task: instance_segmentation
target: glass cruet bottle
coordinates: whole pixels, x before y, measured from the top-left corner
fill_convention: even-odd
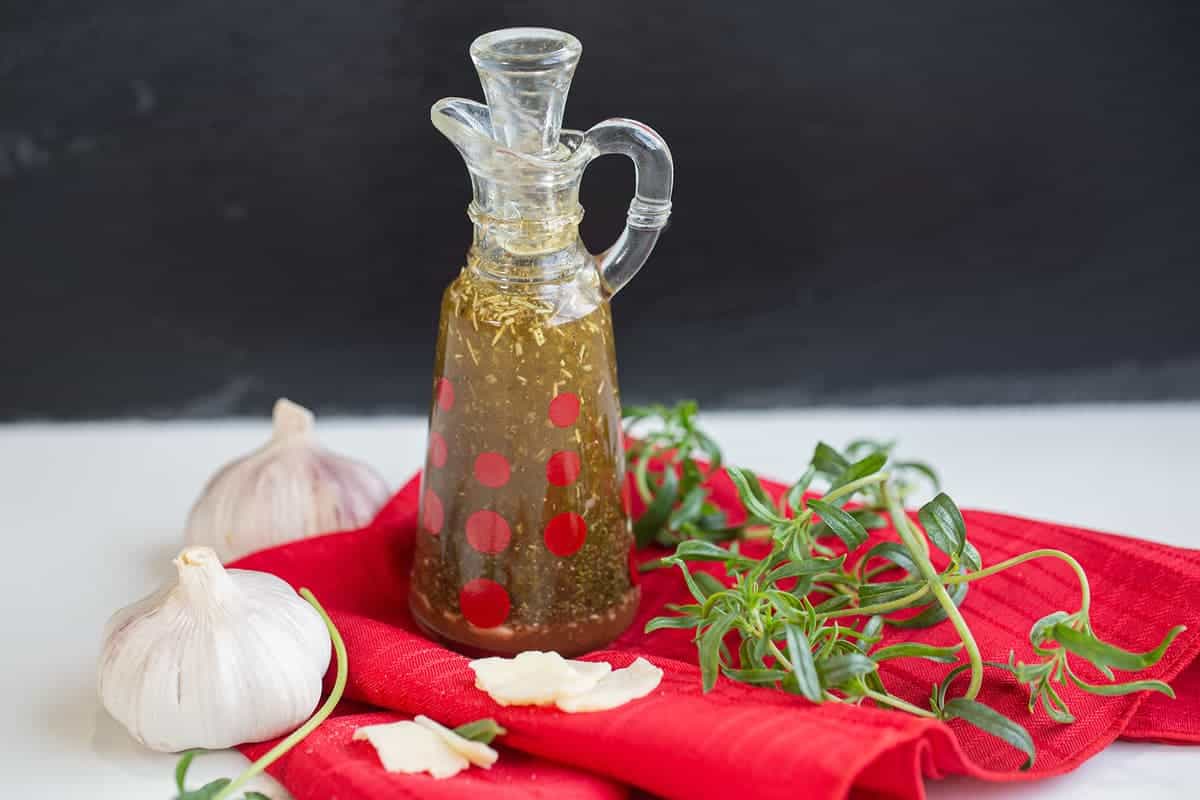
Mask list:
[[[623,487],[625,473],[613,335],[608,301],[643,265],[669,215],[673,168],[669,149],[657,133],[638,122],[612,118],[584,132],[560,129],[567,92],[583,47],[574,36],[550,29],[518,28],[491,32],[476,39],[470,49],[488,104],[457,98],[442,99],[432,107],[432,122],[461,151],[472,180],[474,237],[463,269],[443,294],[410,600],[415,620],[428,632],[461,650],[508,654],[534,649],[576,654],[607,644],[630,625],[640,595],[629,569],[632,534]],[[615,244],[598,257],[590,254],[579,237],[579,183],[590,160],[608,153],[632,158],[638,178],[625,229]]]

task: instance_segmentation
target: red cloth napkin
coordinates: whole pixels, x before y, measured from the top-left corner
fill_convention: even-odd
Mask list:
[[[643,603],[634,625],[608,649],[587,656],[622,668],[640,654],[665,670],[661,686],[650,696],[608,712],[568,715],[553,709],[498,706],[474,687],[468,660],[420,635],[406,608],[419,487],[414,477],[366,529],[308,539],[246,557],[234,566],[273,572],[297,587],[308,586],[330,611],[347,644],[350,665],[347,698],[374,709],[350,703],[269,770],[300,800],[378,800],[382,798],[613,798],[634,787],[669,798],[766,798],[923,797],[923,777],[964,774],[991,781],[1029,780],[1069,771],[1119,737],[1180,743],[1200,741],[1200,552],[992,513],[964,511],[970,537],[988,564],[1039,546],[1070,551],[1086,567],[1096,595],[1091,620],[1100,636],[1128,649],[1150,649],[1174,623],[1192,623],[1148,675],[1174,683],[1178,700],[1147,693],[1108,699],[1064,688],[1063,693],[1078,721],[1064,726],[1027,711],[1025,690],[992,670],[980,699],[1026,725],[1037,743],[1037,762],[1029,772],[1016,771],[1022,758],[1016,751],[968,725],[931,721],[896,712],[831,703],[816,705],[778,691],[720,679],[714,691],[703,695],[690,631],[641,632],[666,603],[691,601],[677,570],[659,570],[643,576]],[[474,768],[448,780],[385,773],[368,744],[350,741],[354,727],[425,713],[451,726],[492,716],[510,731],[500,742],[501,759],[490,771]],[[1032,621],[1054,610],[1076,610],[1080,593],[1070,570],[1056,561],[1038,560],[973,584],[962,608],[987,660],[1030,656],[1027,635]],[[881,669],[894,692],[922,706],[947,666],[907,660],[885,662]],[[888,643],[905,639],[943,645],[953,643],[954,632],[945,624],[930,630],[888,632]],[[715,500],[737,521],[743,516],[730,480],[720,473],[711,480]],[[243,746],[244,754],[256,758],[273,743]],[[639,562],[660,556],[663,552],[639,552]],[[783,487],[767,483],[768,491],[777,495]],[[1082,677],[1101,680],[1084,668]]]

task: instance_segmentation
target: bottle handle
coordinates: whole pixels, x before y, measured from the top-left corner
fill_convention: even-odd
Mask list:
[[[605,296],[610,297],[622,288],[645,263],[669,217],[673,184],[673,162],[668,146],[659,134],[648,126],[634,120],[615,118],[597,124],[586,132],[585,140],[594,150],[593,158],[611,154],[625,155],[634,162],[636,178],[635,194],[630,204],[625,229],[613,245],[598,256],[598,267],[602,280]]]

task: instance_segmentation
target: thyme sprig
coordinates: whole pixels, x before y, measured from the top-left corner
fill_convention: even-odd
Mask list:
[[[679,567],[694,602],[668,608],[675,613],[650,620],[645,630],[694,629],[704,690],[712,690],[719,676],[798,694],[813,702],[867,703],[933,719],[960,719],[1010,744],[1027,756],[1022,768],[1032,766],[1036,753],[1027,729],[978,700],[986,669],[1007,671],[1029,690],[1031,713],[1039,703],[1053,721],[1066,724],[1074,720],[1060,690],[1068,682],[1083,691],[1104,696],[1148,690],[1174,696],[1169,686],[1158,680],[1115,681],[1113,670],[1136,671],[1155,665],[1184,626],[1171,628],[1158,646],[1144,653],[1126,651],[1099,638],[1090,621],[1091,591],[1086,572],[1069,553],[1041,548],[986,566],[968,538],[964,518],[928,464],[893,459],[893,444],[860,439],[841,451],[821,442],[801,475],[775,503],[751,471],[731,466],[726,470],[748,515],[744,525],[730,527],[703,485],[708,472],[722,463],[719,447],[697,424],[695,403],[630,409],[627,430],[651,423],[651,430],[630,446],[636,488],[648,507],[637,528],[638,543],[674,546],[674,553],[649,565]],[[1080,605],[1074,612],[1058,611],[1034,622],[1029,635],[1036,661],[986,661],[960,609],[971,583],[1035,559],[1056,559],[1071,567],[1080,585]],[[877,666],[888,659],[919,658],[954,665],[931,690],[927,708],[892,694]],[[960,641],[950,648],[917,643],[881,644],[884,627],[920,628],[949,622]],[[771,550],[759,560],[742,555],[738,540],[725,547],[717,542],[740,538],[768,539]],[[918,509],[919,526],[904,510],[904,501],[926,482],[938,493]],[[1070,657],[1091,663],[1110,682],[1094,685],[1078,677]],[[867,546],[870,529],[886,526],[885,513],[900,540]],[[717,562],[724,566],[726,581],[690,567],[694,562]],[[952,683],[965,674],[968,682],[960,694],[952,694]],[[930,556],[936,549],[948,564],[938,570]],[[693,459],[697,453],[711,461],[707,470]],[[725,642],[732,632],[739,641],[735,652]],[[663,466],[657,480],[652,474],[655,464]],[[830,543],[839,539],[844,553]]]

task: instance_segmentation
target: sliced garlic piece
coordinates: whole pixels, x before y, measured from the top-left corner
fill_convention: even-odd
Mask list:
[[[454,751],[466,759],[472,764],[488,769],[498,760],[498,752],[486,744],[468,739],[458,734],[454,731],[423,715],[418,715],[412,720],[417,724],[435,733]]]
[[[622,705],[632,700],[646,696],[658,686],[663,676],[663,671],[644,659],[639,657],[628,667],[614,671],[604,676],[589,690],[560,697],[555,703],[560,710],[573,713],[608,710]]]
[[[567,663],[573,670],[583,676],[585,680],[593,679],[597,682],[612,671],[611,665],[604,661],[591,662],[579,660],[569,660]]]
[[[525,651],[512,658],[491,657],[472,661],[469,665],[476,674],[476,687],[488,693],[500,705],[553,705],[560,696],[585,692],[592,688],[612,668],[604,662],[568,662],[555,652]]]
[[[372,745],[386,771],[412,774],[426,772],[438,779],[450,777],[467,768],[469,764],[465,757],[450,747],[443,738],[433,731],[413,721],[400,721],[393,723],[366,726],[356,729],[352,738],[356,740],[366,740]]]

